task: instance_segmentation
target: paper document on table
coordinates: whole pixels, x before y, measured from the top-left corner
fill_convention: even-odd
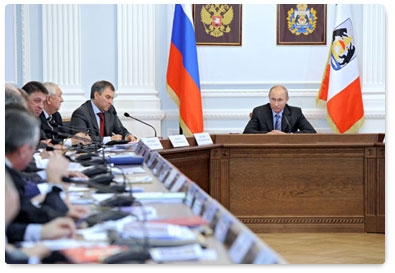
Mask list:
[[[118,176],[113,179],[115,182],[123,184],[124,183],[152,183],[153,181],[153,177],[149,175],[121,175],[123,176]]]
[[[108,199],[114,196],[116,194],[112,193],[102,193],[100,194],[93,194],[91,195],[92,197],[95,201],[100,202],[104,200]]]
[[[173,262],[177,261],[198,260],[203,254],[203,250],[199,244],[192,244],[188,245],[180,246],[167,247],[163,247],[153,248],[149,251],[152,258],[155,262]]]
[[[80,240],[65,238],[61,239],[59,239],[47,240],[40,241],[41,244],[42,243],[52,251],[64,249],[80,247],[81,247],[104,246],[109,244],[106,242],[99,242],[95,241],[95,242],[83,240]],[[34,246],[37,242],[22,242],[22,247],[30,247]]]
[[[136,199],[142,203],[181,203],[184,201],[185,197],[185,193],[183,192],[137,192],[139,193],[134,193],[133,195]]]
[[[125,175],[132,174],[139,174],[146,173],[146,171],[141,166],[127,167],[122,166],[120,167],[115,167],[111,168],[111,170],[112,174],[116,175],[117,174]]]
[[[158,217],[157,212],[155,208],[151,206],[129,206],[127,207],[121,207],[121,211],[126,212],[133,216],[135,216],[138,220],[143,221],[152,220],[150,219],[155,219]]]
[[[120,235],[123,239],[127,239],[136,238],[142,239],[146,238],[164,241],[189,241],[194,242],[198,240],[197,235],[189,228],[185,226],[181,226],[177,225],[160,223],[148,222],[143,223],[139,222],[129,222],[124,225]]]

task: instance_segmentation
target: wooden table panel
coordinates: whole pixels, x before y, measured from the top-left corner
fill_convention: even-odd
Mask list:
[[[351,134],[347,135],[327,134],[271,135],[258,135],[225,134],[211,136],[215,144],[198,147],[188,138],[191,147],[170,149],[167,141],[161,154],[224,206],[253,230],[260,232],[385,232],[385,153],[384,134]],[[206,152],[202,157],[202,149]]]

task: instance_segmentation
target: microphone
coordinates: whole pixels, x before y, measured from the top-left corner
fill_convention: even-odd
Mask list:
[[[288,133],[291,134],[292,134],[291,129],[290,123],[289,122],[285,114],[283,114],[283,116],[288,126]]]
[[[89,179],[83,182],[83,184],[85,184],[98,190],[103,193],[110,193],[117,194],[125,192],[125,188],[124,185],[106,185],[105,180],[102,184],[101,182],[103,181],[96,181],[94,180],[96,179]],[[62,182],[69,183],[75,183],[77,182],[68,177],[62,177]],[[100,180],[100,179],[101,178],[97,179],[96,180]]]
[[[83,132],[89,133],[91,131],[98,133],[100,132],[98,130],[94,128],[82,127],[73,126],[63,125],[58,125],[57,127],[61,128],[59,129],[65,129],[74,132],[74,133]]]
[[[125,112],[124,115],[126,117],[131,118],[150,127],[154,130],[155,136],[156,138],[157,136],[157,132],[155,128],[151,125],[145,122],[130,115],[128,114],[130,113]]]
[[[53,135],[54,136],[59,136],[67,138],[73,138],[79,140],[88,142],[92,142],[92,140],[87,138],[82,137],[69,134],[60,132],[56,130],[53,130],[45,129],[45,133],[49,133]]]

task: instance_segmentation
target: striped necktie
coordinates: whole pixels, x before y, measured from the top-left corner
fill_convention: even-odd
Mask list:
[[[281,131],[281,123],[280,116],[279,114],[275,114],[275,130],[277,130]]]

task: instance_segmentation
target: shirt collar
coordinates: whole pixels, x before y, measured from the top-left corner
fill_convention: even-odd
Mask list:
[[[103,111],[99,111],[101,110],[94,104],[92,100],[90,101],[92,106],[93,111],[95,114],[96,116],[99,112],[100,113]]]
[[[282,117],[284,110],[284,109],[279,113],[277,114],[281,117]],[[275,113],[272,109],[272,114],[274,118],[277,113]]]
[[[48,119],[49,115],[50,116],[43,108],[43,111],[42,111],[46,119]]]

